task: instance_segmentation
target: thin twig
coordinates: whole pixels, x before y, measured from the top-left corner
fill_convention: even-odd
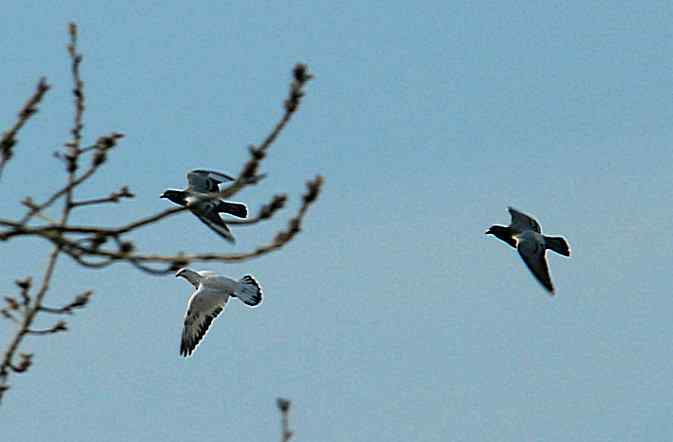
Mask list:
[[[46,78],[42,77],[38,83],[35,91],[22,108],[18,115],[18,119],[12,128],[5,132],[0,140],[0,177],[6,163],[13,157],[13,147],[17,144],[16,136],[19,131],[25,124],[31,116],[38,112],[37,106],[41,101],[45,93],[49,90],[50,86],[46,82]]]
[[[89,170],[78,179],[75,177],[79,155],[79,147],[81,139],[82,119],[84,104],[83,85],[79,76],[79,65],[82,57],[76,51],[76,26],[72,22],[69,28],[71,40],[68,50],[71,56],[73,77],[75,82],[74,92],[76,105],[75,120],[75,125],[71,132],[74,140],[69,144],[68,183],[65,188],[66,201],[63,207],[60,225],[65,226],[68,220],[72,207],[72,198],[74,188],[93,174],[103,162],[94,160]],[[44,298],[48,290],[62,246],[55,245],[50,255],[41,286],[34,297],[32,305],[27,305],[23,320],[18,330],[5,353],[0,368],[0,386],[6,386],[10,371],[21,372],[27,370],[31,362],[30,357],[26,358],[18,371],[13,363],[14,355],[25,336],[30,334],[38,335],[55,333],[68,330],[64,322],[60,321],[49,330],[32,330],[31,326],[36,316],[41,310]],[[114,145],[117,137],[112,137],[111,141],[97,143],[103,149],[108,149],[110,144]],[[7,388],[0,388],[0,402]],[[38,214],[42,209],[28,213],[32,215]],[[21,224],[27,222],[31,217],[27,217]],[[30,298],[26,292],[25,297]],[[52,202],[58,197],[57,195]]]
[[[38,204],[29,197],[22,201],[28,210],[20,220],[0,219],[0,242],[19,236],[36,236],[51,243],[52,249],[42,281],[35,294],[31,295],[31,278],[17,281],[21,297],[5,297],[6,307],[0,309],[0,313],[17,324],[16,334],[11,338],[0,364],[0,401],[9,387],[7,381],[11,373],[24,373],[32,365],[32,354],[18,352],[24,337],[30,335],[44,335],[67,331],[67,324],[61,320],[49,329],[32,329],[34,321],[39,312],[60,315],[71,314],[73,310],[86,306],[91,295],[91,290],[79,295],[70,303],[61,308],[44,306],[44,299],[51,283],[59,256],[64,253],[84,268],[104,268],[116,262],[126,262],[144,272],[151,274],[166,274],[195,261],[213,261],[228,262],[249,260],[279,249],[288,243],[299,233],[307,210],[318,198],[324,180],[319,176],[308,182],[301,206],[294,217],[290,218],[286,228],[276,234],[273,240],[248,252],[228,254],[210,253],[161,255],[149,252],[137,252],[134,245],[125,235],[155,224],[173,215],[190,209],[185,207],[169,208],[118,227],[78,226],[69,224],[71,212],[76,208],[116,202],[133,196],[126,186],[106,197],[83,200],[75,200],[75,193],[78,187],[93,176],[106,161],[108,153],[124,135],[115,133],[99,138],[95,144],[81,148],[85,105],[84,84],[80,76],[81,55],[77,48],[77,27],[70,23],[68,52],[70,56],[74,101],[74,115],[71,139],[65,145],[65,151],[57,156],[66,161],[67,183]],[[305,65],[298,64],[293,71],[293,79],[288,96],[284,104],[285,112],[259,147],[251,147],[249,159],[232,185],[219,192],[208,194],[206,198],[229,198],[245,187],[259,183],[266,175],[257,171],[267,152],[299,107],[306,83],[312,78]],[[2,137],[0,169],[11,156],[11,148],[16,143],[15,135],[31,114],[36,113],[36,107],[48,87],[42,79],[36,93],[25,106],[16,125]],[[285,204],[287,197],[281,194],[274,196],[270,202],[262,206],[256,216],[243,220],[225,221],[233,225],[251,225],[273,217]],[[64,201],[59,218],[54,221],[44,212],[62,197]],[[83,153],[93,153],[88,167],[81,169]],[[32,226],[30,222],[35,219],[46,220],[46,225]],[[287,430],[284,435],[288,441],[292,434]]]
[[[31,335],[42,335],[53,334],[67,331],[67,324],[63,321],[58,321],[55,325],[48,329],[35,330],[29,329],[26,332],[26,334]]]
[[[67,48],[71,61],[71,70],[73,81],[73,92],[75,104],[74,123],[71,133],[73,137],[72,141],[66,144],[68,151],[66,156],[67,162],[67,170],[72,177],[77,168],[77,161],[81,152],[80,148],[82,135],[83,123],[83,116],[85,108],[84,84],[80,75],[80,66],[82,59],[82,54],[77,52],[77,28],[76,24],[71,22],[69,25],[69,30],[70,42]]]
[[[97,143],[98,149],[97,153],[88,169],[81,175],[77,178],[74,178],[74,173],[69,175],[69,181],[65,186],[53,194],[43,203],[38,205],[33,203],[31,199],[24,200],[24,204],[28,206],[29,211],[18,223],[25,224],[34,216],[51,206],[57,200],[64,195],[70,194],[77,187],[94,175],[94,174],[103,163],[105,161],[104,156],[106,151],[115,146],[124,135],[119,133],[114,133],[100,138]]]
[[[304,88],[307,82],[313,78],[313,75],[308,72],[308,67],[304,64],[296,64],[293,70],[293,79],[288,97],[284,103],[285,112],[280,120],[274,127],[264,140],[259,147],[251,146],[249,149],[251,158],[243,167],[236,181],[226,188],[221,193],[223,199],[234,195],[248,185],[253,184],[259,181],[257,170],[261,162],[265,157],[268,149],[274,142],[289,122],[293,114],[298,110],[301,100],[304,95]]]
[[[277,398],[277,406],[281,414],[281,442],[288,442],[292,438],[293,434],[289,427],[289,412],[291,405],[291,401],[283,398]]]
[[[128,186],[123,186],[118,192],[114,192],[109,195],[110,196],[93,199],[78,201],[74,201],[70,204],[72,208],[88,205],[92,205],[108,203],[118,203],[121,199],[126,198],[133,198],[135,195],[129,191]]]
[[[287,195],[283,194],[276,194],[269,203],[262,206],[256,216],[241,220],[228,220],[226,224],[233,225],[252,225],[264,220],[271,219],[275,213],[283,208],[287,200]]]
[[[47,292],[55,267],[60,251],[59,247],[54,247],[50,255],[47,266],[40,288],[34,298],[33,306],[27,310],[18,331],[14,336],[4,354],[0,368],[0,386],[7,385],[7,381],[14,356],[23,339],[28,333],[28,332]],[[6,391],[6,389],[0,388],[0,403]]]
[[[73,301],[66,305],[60,308],[54,308],[43,306],[44,305],[39,306],[39,310],[47,313],[61,315],[66,314],[71,315],[75,309],[79,309],[85,307],[89,303],[94,291],[88,290],[83,293],[75,297]]]

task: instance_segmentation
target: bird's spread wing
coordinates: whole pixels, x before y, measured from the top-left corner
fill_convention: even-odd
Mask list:
[[[189,189],[198,192],[208,193],[209,192],[219,192],[219,184],[226,181],[234,181],[234,179],[228,175],[219,172],[199,169],[188,172],[187,177],[189,185]]]
[[[541,284],[553,295],[554,293],[554,288],[551,279],[545,255],[545,249],[544,245],[533,241],[520,241],[517,248],[520,255],[529,269]]]
[[[196,217],[219,235],[231,243],[236,242],[233,235],[218,213],[213,210],[209,211],[197,210],[193,209],[192,211]]]
[[[200,287],[190,298],[185,316],[180,348],[180,354],[186,357],[191,355],[195,350],[206,334],[213,321],[223,310],[227,300],[227,295],[211,291]]]
[[[518,231],[532,230],[541,234],[541,230],[539,224],[536,220],[529,216],[509,206],[508,210],[511,216],[511,227]]]

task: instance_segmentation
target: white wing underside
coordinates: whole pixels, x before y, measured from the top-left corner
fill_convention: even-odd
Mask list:
[[[201,284],[195,293],[190,298],[185,316],[180,349],[180,354],[184,356],[189,356],[193,353],[208,331],[216,317],[221,313],[230,295],[225,291],[208,288]]]

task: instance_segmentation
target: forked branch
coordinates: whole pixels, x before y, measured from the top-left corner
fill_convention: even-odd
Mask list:
[[[27,336],[44,336],[68,331],[66,321],[58,320],[48,328],[33,329],[35,318],[41,313],[48,315],[70,315],[87,305],[93,293],[89,289],[63,306],[47,306],[44,301],[52,280],[56,275],[56,265],[61,255],[68,256],[87,270],[105,268],[115,263],[125,262],[144,272],[151,274],[165,274],[193,262],[205,261],[234,262],[252,259],[282,248],[300,233],[306,213],[319,196],[324,179],[320,176],[306,182],[306,190],[297,213],[288,220],[287,227],[279,232],[268,242],[246,252],[225,254],[219,253],[196,254],[179,252],[163,255],[150,251],[139,250],[128,235],[139,230],[149,228],[171,216],[190,209],[182,207],[165,209],[157,213],[145,215],[116,227],[96,225],[74,225],[69,222],[71,213],[78,209],[92,210],[110,203],[121,203],[135,196],[128,187],[120,182],[119,190],[102,192],[102,197],[87,199],[75,198],[79,187],[93,178],[105,164],[108,156],[124,136],[116,131],[101,137],[93,144],[83,148],[85,103],[84,83],[79,72],[83,57],[77,48],[78,34],[76,24],[70,24],[68,50],[72,77],[74,109],[70,138],[55,156],[65,164],[65,183],[57,186],[53,192],[41,202],[37,202],[31,197],[24,198],[25,213],[17,219],[0,219],[0,242],[26,237],[36,237],[45,241],[51,248],[47,266],[38,286],[34,287],[31,277],[16,281],[19,294],[5,297],[5,305],[0,311],[1,316],[17,325],[0,360],[0,401],[9,387],[8,381],[11,375],[28,371],[34,359],[32,354],[18,351]],[[205,198],[230,198],[246,187],[260,183],[266,175],[259,172],[260,166],[272,145],[300,107],[306,84],[312,77],[306,65],[297,64],[292,71],[292,80],[282,116],[259,146],[249,148],[250,156],[231,185],[216,193],[208,194]],[[17,143],[17,134],[34,113],[49,87],[45,79],[41,79],[34,93],[20,111],[18,121],[0,138],[0,173],[13,154],[13,148]],[[284,208],[287,198],[286,194],[276,193],[270,201],[262,205],[256,215],[245,220],[231,221],[231,225],[252,226],[275,216]],[[59,218],[46,214],[62,201]],[[284,432],[286,441],[292,435]]]

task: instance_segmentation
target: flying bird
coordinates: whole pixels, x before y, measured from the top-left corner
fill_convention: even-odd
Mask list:
[[[195,350],[207,332],[213,321],[222,311],[230,297],[236,297],[251,308],[261,304],[263,295],[261,286],[252,275],[246,275],[238,281],[217,274],[211,271],[196,271],[186,268],[182,268],[176,273],[176,277],[182,277],[192,284],[196,290],[189,299],[184,321],[184,326],[181,338],[180,352],[182,356],[189,357]]]
[[[493,235],[517,249],[525,264],[541,284],[553,295],[554,291],[546,259],[546,250],[548,249],[565,256],[570,256],[570,246],[563,237],[552,237],[542,235],[539,223],[531,217],[509,206],[508,210],[511,216],[511,222],[509,226],[493,225],[484,233]]]
[[[183,190],[166,190],[159,198],[165,198],[178,205],[186,207],[202,222],[222,237],[230,242],[235,242],[233,235],[219,213],[225,213],[241,218],[247,217],[247,208],[245,204],[224,201],[220,199],[209,197],[207,193],[219,192],[219,184],[226,181],[231,181],[235,180],[228,175],[218,172],[207,170],[193,170],[187,173],[188,187]]]

